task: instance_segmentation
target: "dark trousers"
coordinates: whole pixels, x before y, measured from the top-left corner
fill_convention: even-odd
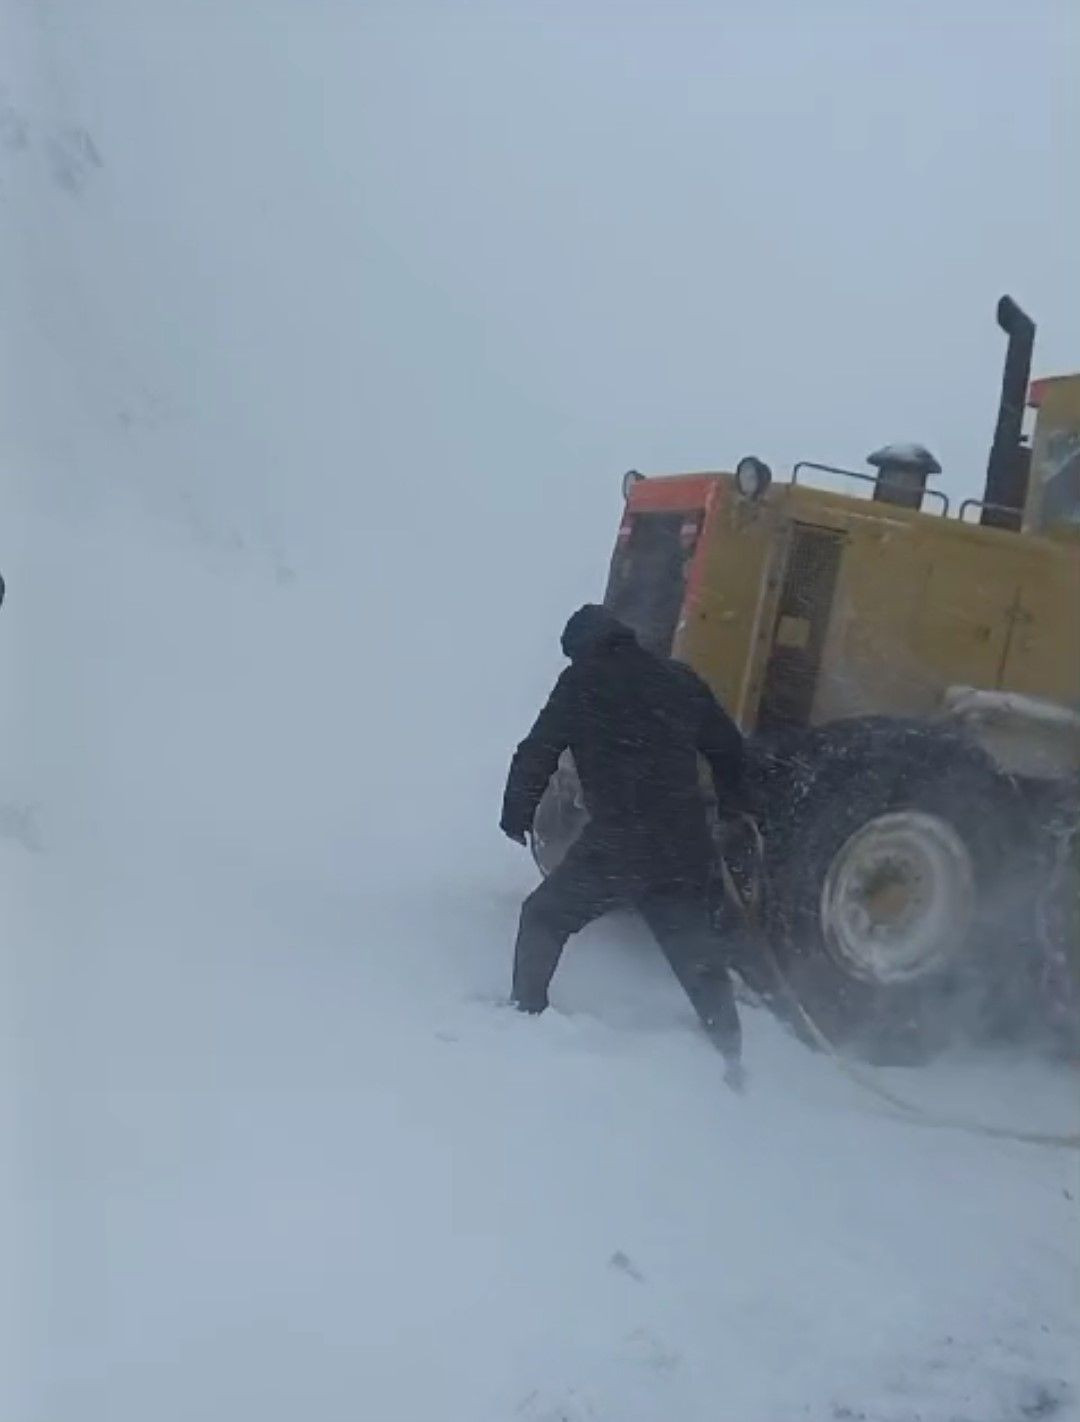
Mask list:
[[[733,991],[722,947],[710,915],[707,871],[688,873],[665,869],[662,854],[652,859],[637,846],[625,847],[592,833],[589,826],[555,871],[524,901],[515,951],[512,999],[525,1012],[540,1013],[548,1006],[548,988],[568,938],[611,909],[632,905],[641,915],[660,946],[706,1030],[727,1059],[738,1060],[741,1048],[741,1032]]]

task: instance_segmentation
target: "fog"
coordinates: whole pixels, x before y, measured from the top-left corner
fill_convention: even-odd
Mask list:
[[[950,495],[980,493],[1004,354],[993,304],[1007,290],[1038,320],[1037,372],[1077,365],[1077,32],[1066,4],[955,6],[347,3],[343,0],[3,0],[0,18],[0,557],[0,868],[6,909],[1,972],[5,1417],[17,1422],[297,1417],[552,1422],[865,1417],[876,1422],[1076,1414],[1074,1164],[1058,1154],[897,1124],[762,1012],[746,1012],[751,1094],[736,1101],[658,957],[633,924],[602,924],[566,957],[550,1016],[534,1024],[501,1012],[518,903],[534,872],[495,827],[506,760],[559,667],[557,634],[569,609],[602,591],[624,472],[726,467],[751,450],[782,472],[798,457],[855,465],[886,439],[920,439],[941,458]],[[1075,1083],[1045,1062],[963,1058],[903,1079],[919,1100],[1051,1130],[1071,1121]]]

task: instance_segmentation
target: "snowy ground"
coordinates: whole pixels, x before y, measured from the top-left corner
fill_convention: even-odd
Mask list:
[[[747,1017],[751,1094],[734,1099],[660,960],[633,922],[608,922],[575,945],[558,980],[558,1011],[536,1022],[501,1009],[516,909],[531,869],[494,835],[492,796],[453,794],[421,813],[428,762],[399,769],[408,816],[373,837],[369,812],[342,795],[350,823],[329,820],[326,775],[360,776],[306,742],[302,778],[280,753],[306,702],[302,632],[334,599],[201,568],[170,547],[52,534],[42,524],[22,531],[39,552],[8,575],[77,657],[80,642],[102,674],[82,683],[80,723],[98,729],[108,810],[54,747],[5,778],[25,777],[0,844],[6,901],[4,1095],[14,1270],[6,1416],[14,1422],[260,1418],[617,1422],[865,1418],[877,1422],[997,1422],[1077,1414],[1075,1156],[898,1125],[761,1013]],[[1060,1129],[1072,1120],[1075,1083],[1034,1062],[965,1061],[902,1076],[909,1094],[1001,1122]],[[361,686],[323,686],[325,735],[335,746]],[[464,768],[482,786],[495,770],[473,751]],[[13,600],[7,639],[16,640],[25,615]]]
[[[647,6],[615,28],[604,5],[451,7],[267,0],[256,26],[248,6],[182,0],[8,0],[0,6],[0,565],[9,587],[0,625],[0,1410],[4,1422],[856,1422],[996,1422],[1079,1417],[1080,1244],[1075,1156],[899,1124],[760,1013],[746,1016],[750,1095],[734,1099],[659,958],[632,921],[607,922],[574,944],[556,984],[557,1012],[526,1022],[501,1007],[518,904],[533,872],[494,827],[507,756],[556,670],[560,620],[597,588],[614,531],[622,468],[696,465],[746,452],[857,458],[909,419],[954,468],[978,468],[1000,352],[972,328],[1019,271],[1057,349],[1046,368],[1073,364],[1073,249],[1060,179],[1069,124],[1012,104],[1015,53],[1071,103],[1071,68],[1047,16],[995,5],[997,49],[972,47],[966,13],[927,35],[913,7],[830,26],[798,8],[776,23],[686,3],[687,26],[656,26]],[[907,1095],[1004,1125],[1075,1130],[1076,1081],[1040,1062],[1000,1059],[951,1061],[899,1078]],[[1024,173],[1025,202],[998,222],[1002,163]],[[939,295],[940,340],[898,333]]]

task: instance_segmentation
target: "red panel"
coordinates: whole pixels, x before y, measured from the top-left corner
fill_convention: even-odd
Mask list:
[[[627,509],[631,513],[701,510],[705,508],[710,491],[717,486],[717,475],[700,474],[647,478],[637,482],[631,487]]]
[[[1041,405],[1045,390],[1049,382],[1048,378],[1031,381],[1029,388],[1028,397],[1028,403],[1029,407],[1038,409]]]
[[[1028,405],[1036,409],[1040,408],[1050,388],[1063,382],[1076,380],[1080,376],[1080,372],[1072,374],[1043,377],[1035,380],[1030,383],[1028,395]]]

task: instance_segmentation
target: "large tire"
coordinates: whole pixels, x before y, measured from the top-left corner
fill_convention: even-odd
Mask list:
[[[1028,906],[1024,807],[1013,786],[977,747],[953,734],[911,723],[871,718],[828,726],[809,739],[770,794],[769,931],[784,974],[806,1012],[831,1041],[875,1062],[908,1062],[922,1060],[956,1039],[978,1039],[1010,1029],[1030,998],[1032,970],[1021,925]]]
[[[1046,1019],[1055,1044],[1074,1060],[1080,1060],[1080,783],[1074,783],[1055,807],[1056,812],[1050,821],[1050,849],[1036,907],[1037,940],[1041,958],[1041,987]]]

